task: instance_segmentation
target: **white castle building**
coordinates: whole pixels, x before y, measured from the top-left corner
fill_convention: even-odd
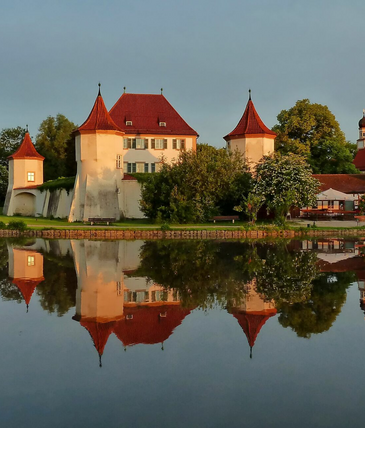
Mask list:
[[[77,169],[74,187],[69,193],[64,189],[53,191],[39,189],[43,182],[43,157],[36,151],[28,132],[18,150],[9,157],[9,182],[3,212],[7,216],[19,215],[68,218],[69,222],[86,221],[91,218],[111,218],[118,220],[125,218],[144,218],[139,206],[141,188],[133,173],[151,173],[159,171],[162,158],[168,163],[174,163],[182,149],[196,150],[198,133],[187,124],[162,94],[131,94],[124,92],[109,112],[99,91],[93,107],[86,121],[74,132]],[[250,96],[243,115],[235,129],[224,138],[227,142],[227,147],[233,150],[239,150],[251,164],[258,162],[262,157],[274,151],[274,141],[276,134],[266,127],[256,111]]]

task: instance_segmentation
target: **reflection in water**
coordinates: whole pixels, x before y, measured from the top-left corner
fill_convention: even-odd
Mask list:
[[[253,347],[260,331],[269,318],[276,316],[283,327],[292,329],[299,337],[308,338],[313,334],[323,333],[331,328],[346,300],[346,291],[352,282],[358,281],[362,307],[365,290],[365,262],[361,252],[362,244],[338,239],[268,243],[259,243],[200,241],[96,241],[80,240],[46,241],[38,239],[28,242],[2,241],[0,248],[0,292],[4,300],[24,301],[28,309],[33,292],[37,292],[43,310],[62,316],[75,307],[74,319],[89,332],[100,359],[110,336],[114,334],[125,348],[138,344],[160,344],[161,348],[174,331],[195,308],[206,310],[213,308],[224,309],[235,318],[247,337],[251,358]]]

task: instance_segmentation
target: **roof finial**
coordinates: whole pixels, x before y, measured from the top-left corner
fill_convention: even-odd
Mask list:
[[[99,352],[99,367],[102,367],[101,355]]]
[[[126,87],[124,85],[123,90],[124,88],[124,93],[126,93]]]
[[[250,346],[250,359],[252,359],[252,346]]]
[[[26,124],[26,131],[28,134],[28,124]]]
[[[363,109],[363,117],[365,117],[365,109]]]
[[[101,84],[99,81],[98,85],[99,87],[98,96],[101,96],[101,92],[100,87],[101,89]]]
[[[163,95],[163,88],[161,88],[161,95]]]
[[[251,89],[249,89],[249,100],[251,100]]]

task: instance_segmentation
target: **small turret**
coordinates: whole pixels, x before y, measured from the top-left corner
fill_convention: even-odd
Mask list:
[[[277,134],[267,127],[266,127],[257,112],[251,98],[251,90],[249,90],[249,99],[243,115],[234,130],[224,137],[227,142],[228,149],[239,150],[252,166],[253,165],[258,162],[263,156],[271,154],[274,150],[274,141]]]

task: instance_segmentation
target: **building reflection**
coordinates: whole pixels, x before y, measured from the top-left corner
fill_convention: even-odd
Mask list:
[[[25,302],[27,312],[28,312],[30,301],[36,287],[44,280],[43,271],[43,255],[35,250],[35,245],[24,248],[19,248],[8,245],[8,263],[9,261],[8,270],[9,278],[14,285],[18,288]]]
[[[71,241],[77,275],[78,285],[76,296],[76,313],[73,318],[88,330],[98,354],[101,366],[101,358],[108,340],[112,332],[120,340],[124,348],[138,344],[160,344],[162,349],[164,343],[171,335],[176,327],[180,325],[191,310],[181,308],[180,302],[173,290],[167,290],[144,277],[138,276],[139,257],[141,242],[135,241],[119,241],[115,242],[99,241]]]
[[[100,362],[111,334],[118,339],[124,349],[139,344],[163,346],[194,308],[206,309],[219,305],[235,318],[246,336],[251,359],[254,346],[268,319],[275,316],[283,327],[289,327],[301,337],[306,337],[326,331],[332,326],[346,299],[346,289],[357,280],[360,293],[360,306],[365,312],[365,244],[341,239],[322,239],[292,242],[287,246],[256,247],[232,244],[190,243],[187,248],[181,243],[145,243],[141,241],[106,241],[78,240],[46,241],[38,239],[24,247],[8,244],[8,286],[17,286],[28,308],[33,294],[36,289],[43,309],[60,316],[75,308],[73,319],[89,332]],[[180,258],[184,251],[188,258]]]
[[[301,245],[303,250],[316,251],[318,259],[318,264],[322,273],[331,273],[333,277],[341,273],[353,272],[356,276],[360,297],[360,308],[365,312],[365,243],[360,241],[341,239],[320,239],[315,241],[311,240],[302,241]]]
[[[260,331],[269,318],[275,316],[277,313],[274,300],[268,301],[262,295],[257,292],[256,285],[256,280],[254,280],[247,285],[247,292],[241,301],[234,301],[233,306],[229,308],[228,312],[236,318],[239,324],[246,335],[250,350],[250,358],[252,358],[253,350],[254,345]]]

